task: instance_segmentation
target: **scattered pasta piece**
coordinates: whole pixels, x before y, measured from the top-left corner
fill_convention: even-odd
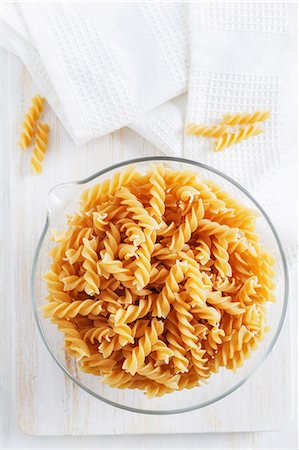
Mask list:
[[[18,144],[23,149],[27,149],[31,144],[35,133],[35,129],[39,116],[43,109],[43,106],[45,99],[37,95],[32,100],[32,105],[29,109],[24,118],[22,125],[22,130]]]
[[[267,120],[268,119],[270,115],[270,111],[258,111],[251,113],[247,113],[225,114],[220,124],[232,126],[241,125],[250,125],[255,124],[259,122],[263,122]]]
[[[37,174],[42,172],[42,164],[47,147],[48,143],[48,138],[49,128],[48,124],[44,123],[38,123],[36,127],[35,138],[35,145],[32,156],[31,161],[31,165],[33,173]]]
[[[186,126],[186,133],[187,135],[191,135],[209,137],[218,138],[224,134],[227,130],[227,126],[223,125],[199,125],[192,123],[191,123]]]
[[[262,129],[258,127],[255,125],[249,125],[242,128],[240,129],[235,132],[230,133],[228,132],[224,134],[219,138],[216,141],[214,148],[214,152],[217,152],[221,151],[226,148],[241,142],[241,141],[250,138],[248,137],[256,136],[262,133]]]
[[[258,111],[251,113],[246,113],[226,114],[224,115],[219,125],[203,125],[192,123],[187,124],[185,131],[187,135],[201,136],[211,138],[215,138],[216,142],[214,146],[214,152],[220,151],[252,136],[256,136],[262,133],[262,129],[255,125],[265,121],[269,118],[270,111]],[[235,127],[238,126],[242,126],[242,128],[237,129],[230,129],[230,127]]]
[[[43,314],[53,322],[64,335],[66,353],[78,359],[81,370],[101,378],[101,382],[114,388],[143,390],[149,398],[199,386],[221,367],[236,371],[257,347],[268,330],[266,323],[266,304],[274,301],[274,259],[261,244],[255,231],[256,211],[239,203],[213,182],[201,180],[195,172],[171,170],[160,164],[151,167],[144,175],[131,167],[116,173],[111,178],[84,191],[81,196],[81,211],[67,217],[67,227],[63,232],[53,231],[52,265],[43,277],[48,287],[47,303],[43,307]],[[258,130],[251,127],[246,136]],[[238,140],[245,136],[238,135]]]

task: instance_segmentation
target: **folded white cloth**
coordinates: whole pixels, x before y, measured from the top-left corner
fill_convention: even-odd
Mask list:
[[[206,3],[164,2],[111,3],[95,2],[71,3],[7,3],[3,8],[3,46],[21,57],[43,93],[74,140],[79,144],[127,125],[157,146],[163,153],[197,160],[213,166],[236,179],[255,196],[271,217],[279,231],[291,263],[296,257],[296,210],[293,206],[296,151],[296,104],[291,101],[296,84],[296,5],[286,2],[210,2]],[[223,114],[271,109],[271,118],[263,124],[264,133],[219,153],[212,153],[212,140],[184,135],[185,123],[192,122],[207,124],[218,122]]]
[[[84,143],[95,137],[106,134],[128,124],[153,109],[185,91],[187,81],[186,8],[183,3],[159,3],[139,2],[135,3],[107,2],[33,3],[24,3],[5,4],[3,12],[3,45],[20,56],[31,72],[41,90],[77,144]]]
[[[133,124],[135,130],[151,141],[166,153],[174,154],[202,162],[216,168],[240,182],[259,202],[266,210],[280,234],[290,264],[295,261],[297,252],[297,228],[296,207],[294,207],[297,150],[296,129],[296,103],[291,101],[296,85],[296,6],[286,3],[238,2],[215,2],[203,3],[190,3],[189,11],[190,41],[190,66],[188,96],[184,95],[161,106]],[[183,135],[185,123],[214,124],[220,121],[224,113],[271,110],[270,119],[262,124],[263,134],[218,153],[211,152],[214,140]]]

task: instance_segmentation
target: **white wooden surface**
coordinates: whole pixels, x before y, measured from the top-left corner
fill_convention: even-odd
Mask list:
[[[1,214],[2,226],[1,250],[2,266],[2,291],[1,308],[2,330],[0,344],[2,363],[0,367],[2,422],[2,448],[33,448],[37,447],[82,448],[98,446],[97,437],[84,437],[37,438],[23,435],[16,427],[16,422],[26,434],[47,435],[78,434],[152,434],[148,436],[101,437],[101,447],[112,447],[241,448],[297,448],[296,424],[297,412],[291,417],[292,393],[289,378],[291,358],[296,362],[296,353],[290,354],[290,340],[296,338],[296,331],[291,329],[288,321],[275,349],[265,364],[246,385],[224,400],[197,412],[160,418],[124,412],[97,401],[86,394],[67,379],[51,359],[37,333],[31,308],[29,279],[33,254],[45,217],[45,200],[48,190],[56,183],[80,178],[114,162],[137,156],[160,154],[151,145],[129,130],[125,129],[93,142],[82,148],[75,147],[51,111],[46,110],[44,118],[48,120],[51,128],[51,140],[43,174],[35,177],[30,172],[30,154],[16,148],[17,132],[22,115],[31,98],[37,91],[29,74],[18,60],[1,49],[3,67],[2,94],[3,133],[1,145],[1,168],[2,172],[1,201],[5,214]],[[284,431],[274,432],[211,434],[215,432],[272,430],[283,428]],[[154,436],[153,433],[194,433],[210,432],[210,434],[175,436]],[[291,294],[292,308],[296,308],[296,289],[293,284]],[[291,278],[295,282],[295,271]]]

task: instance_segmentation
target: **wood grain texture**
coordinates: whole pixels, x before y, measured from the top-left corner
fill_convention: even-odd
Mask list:
[[[290,420],[292,399],[291,385],[289,380],[291,353],[283,351],[289,346],[291,332],[288,321],[285,325],[283,331],[275,348],[266,362],[246,385],[221,402],[201,410],[176,416],[156,417],[125,412],[109,406],[93,398],[72,383],[62,372],[51,358],[40,338],[34,322],[31,305],[30,282],[31,265],[36,244],[45,219],[45,201],[49,189],[59,182],[79,179],[115,162],[137,156],[158,155],[159,151],[130,130],[123,129],[106,137],[97,139],[85,146],[76,148],[51,111],[46,109],[42,120],[47,120],[51,129],[49,148],[44,161],[44,170],[41,176],[32,176],[30,166],[30,153],[19,150],[16,145],[22,115],[32,96],[38,92],[30,76],[21,64],[12,57],[5,54],[6,68],[5,87],[7,103],[7,115],[4,122],[7,133],[5,144],[8,150],[1,148],[3,184],[1,195],[6,213],[2,225],[4,250],[1,254],[3,267],[13,268],[2,273],[7,291],[7,302],[1,302],[1,317],[9,317],[11,322],[4,321],[5,327],[3,332],[10,336],[4,349],[8,356],[1,371],[1,386],[4,392],[3,411],[5,437],[13,426],[10,418],[14,412],[11,396],[13,389],[5,391],[6,385],[12,387],[15,378],[9,375],[16,369],[16,418],[18,425],[25,433],[35,435],[82,435],[191,433],[276,430],[285,427]],[[228,448],[258,448],[259,436],[264,433],[227,435],[225,441]],[[272,448],[276,443],[273,437],[263,440],[266,448]],[[11,342],[15,342],[15,359],[13,353]]]

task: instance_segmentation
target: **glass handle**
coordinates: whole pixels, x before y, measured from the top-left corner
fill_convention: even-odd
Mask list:
[[[62,214],[65,218],[65,214],[72,211],[72,206],[78,205],[78,200],[80,188],[79,184],[73,183],[64,183],[58,185],[51,189],[48,195],[47,202],[47,207],[48,213],[50,220]]]

